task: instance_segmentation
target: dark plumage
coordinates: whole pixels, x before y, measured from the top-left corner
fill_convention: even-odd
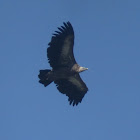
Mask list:
[[[77,64],[73,54],[74,38],[74,33],[73,28],[70,22],[64,23],[64,26],[58,27],[59,31],[55,31],[55,35],[54,33],[51,40],[52,41],[48,44],[49,46],[47,50],[47,54],[48,60],[52,69],[53,70],[40,70],[40,72],[38,76],[40,80],[38,81],[41,83],[45,86],[49,85],[50,83],[54,81],[55,85],[56,83],[57,88],[61,93],[66,94],[67,97],[68,95],[68,99],[70,103],[70,104],[77,105],[78,105],[79,102],[81,102],[85,94],[87,93],[88,89],[84,82],[82,80],[79,74],[81,72],[87,70],[87,68],[81,67]]]

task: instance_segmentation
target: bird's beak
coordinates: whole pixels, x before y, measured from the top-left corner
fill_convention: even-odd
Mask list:
[[[82,72],[86,70],[88,70],[88,68],[82,67],[80,67],[80,72]]]

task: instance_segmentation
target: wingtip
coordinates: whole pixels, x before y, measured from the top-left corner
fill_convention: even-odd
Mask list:
[[[76,106],[80,103],[82,102],[80,101],[73,100],[69,98],[68,97],[69,104],[73,106],[73,107]]]
[[[63,22],[64,25],[67,29],[68,26],[72,26],[70,22],[71,21],[66,21],[68,22]]]
[[[67,21],[67,24],[71,24],[70,21]]]
[[[70,22],[71,21],[68,21],[66,22],[68,26],[72,26]]]
[[[63,22],[65,28],[66,28],[67,30],[68,26],[66,22]]]

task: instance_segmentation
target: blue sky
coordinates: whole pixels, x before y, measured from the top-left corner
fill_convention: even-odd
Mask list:
[[[0,73],[0,140],[56,140],[60,139],[73,140],[140,140],[140,1],[136,0],[120,0],[116,1],[110,0],[91,0],[83,1],[79,0],[75,1],[59,0],[23,0],[25,1],[18,0],[8,1],[0,0],[0,65],[1,63]],[[70,21],[74,27],[75,35],[75,46],[74,51],[77,62],[82,66],[88,67],[90,69],[80,75],[87,85],[89,89],[81,104],[76,107],[70,106],[65,95],[60,94],[53,83],[46,88],[42,85],[38,83],[38,74],[40,69],[45,69],[50,67],[47,61],[46,53],[47,45],[51,38],[53,32],[66,21]]]

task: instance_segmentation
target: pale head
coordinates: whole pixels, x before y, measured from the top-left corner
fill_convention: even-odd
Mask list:
[[[84,71],[89,69],[84,67],[79,67],[79,71],[78,69],[79,73]]]
[[[72,71],[77,72],[79,73],[84,71],[87,70],[88,70],[88,68],[82,67],[81,68],[78,64],[74,64],[72,68],[71,69]]]

